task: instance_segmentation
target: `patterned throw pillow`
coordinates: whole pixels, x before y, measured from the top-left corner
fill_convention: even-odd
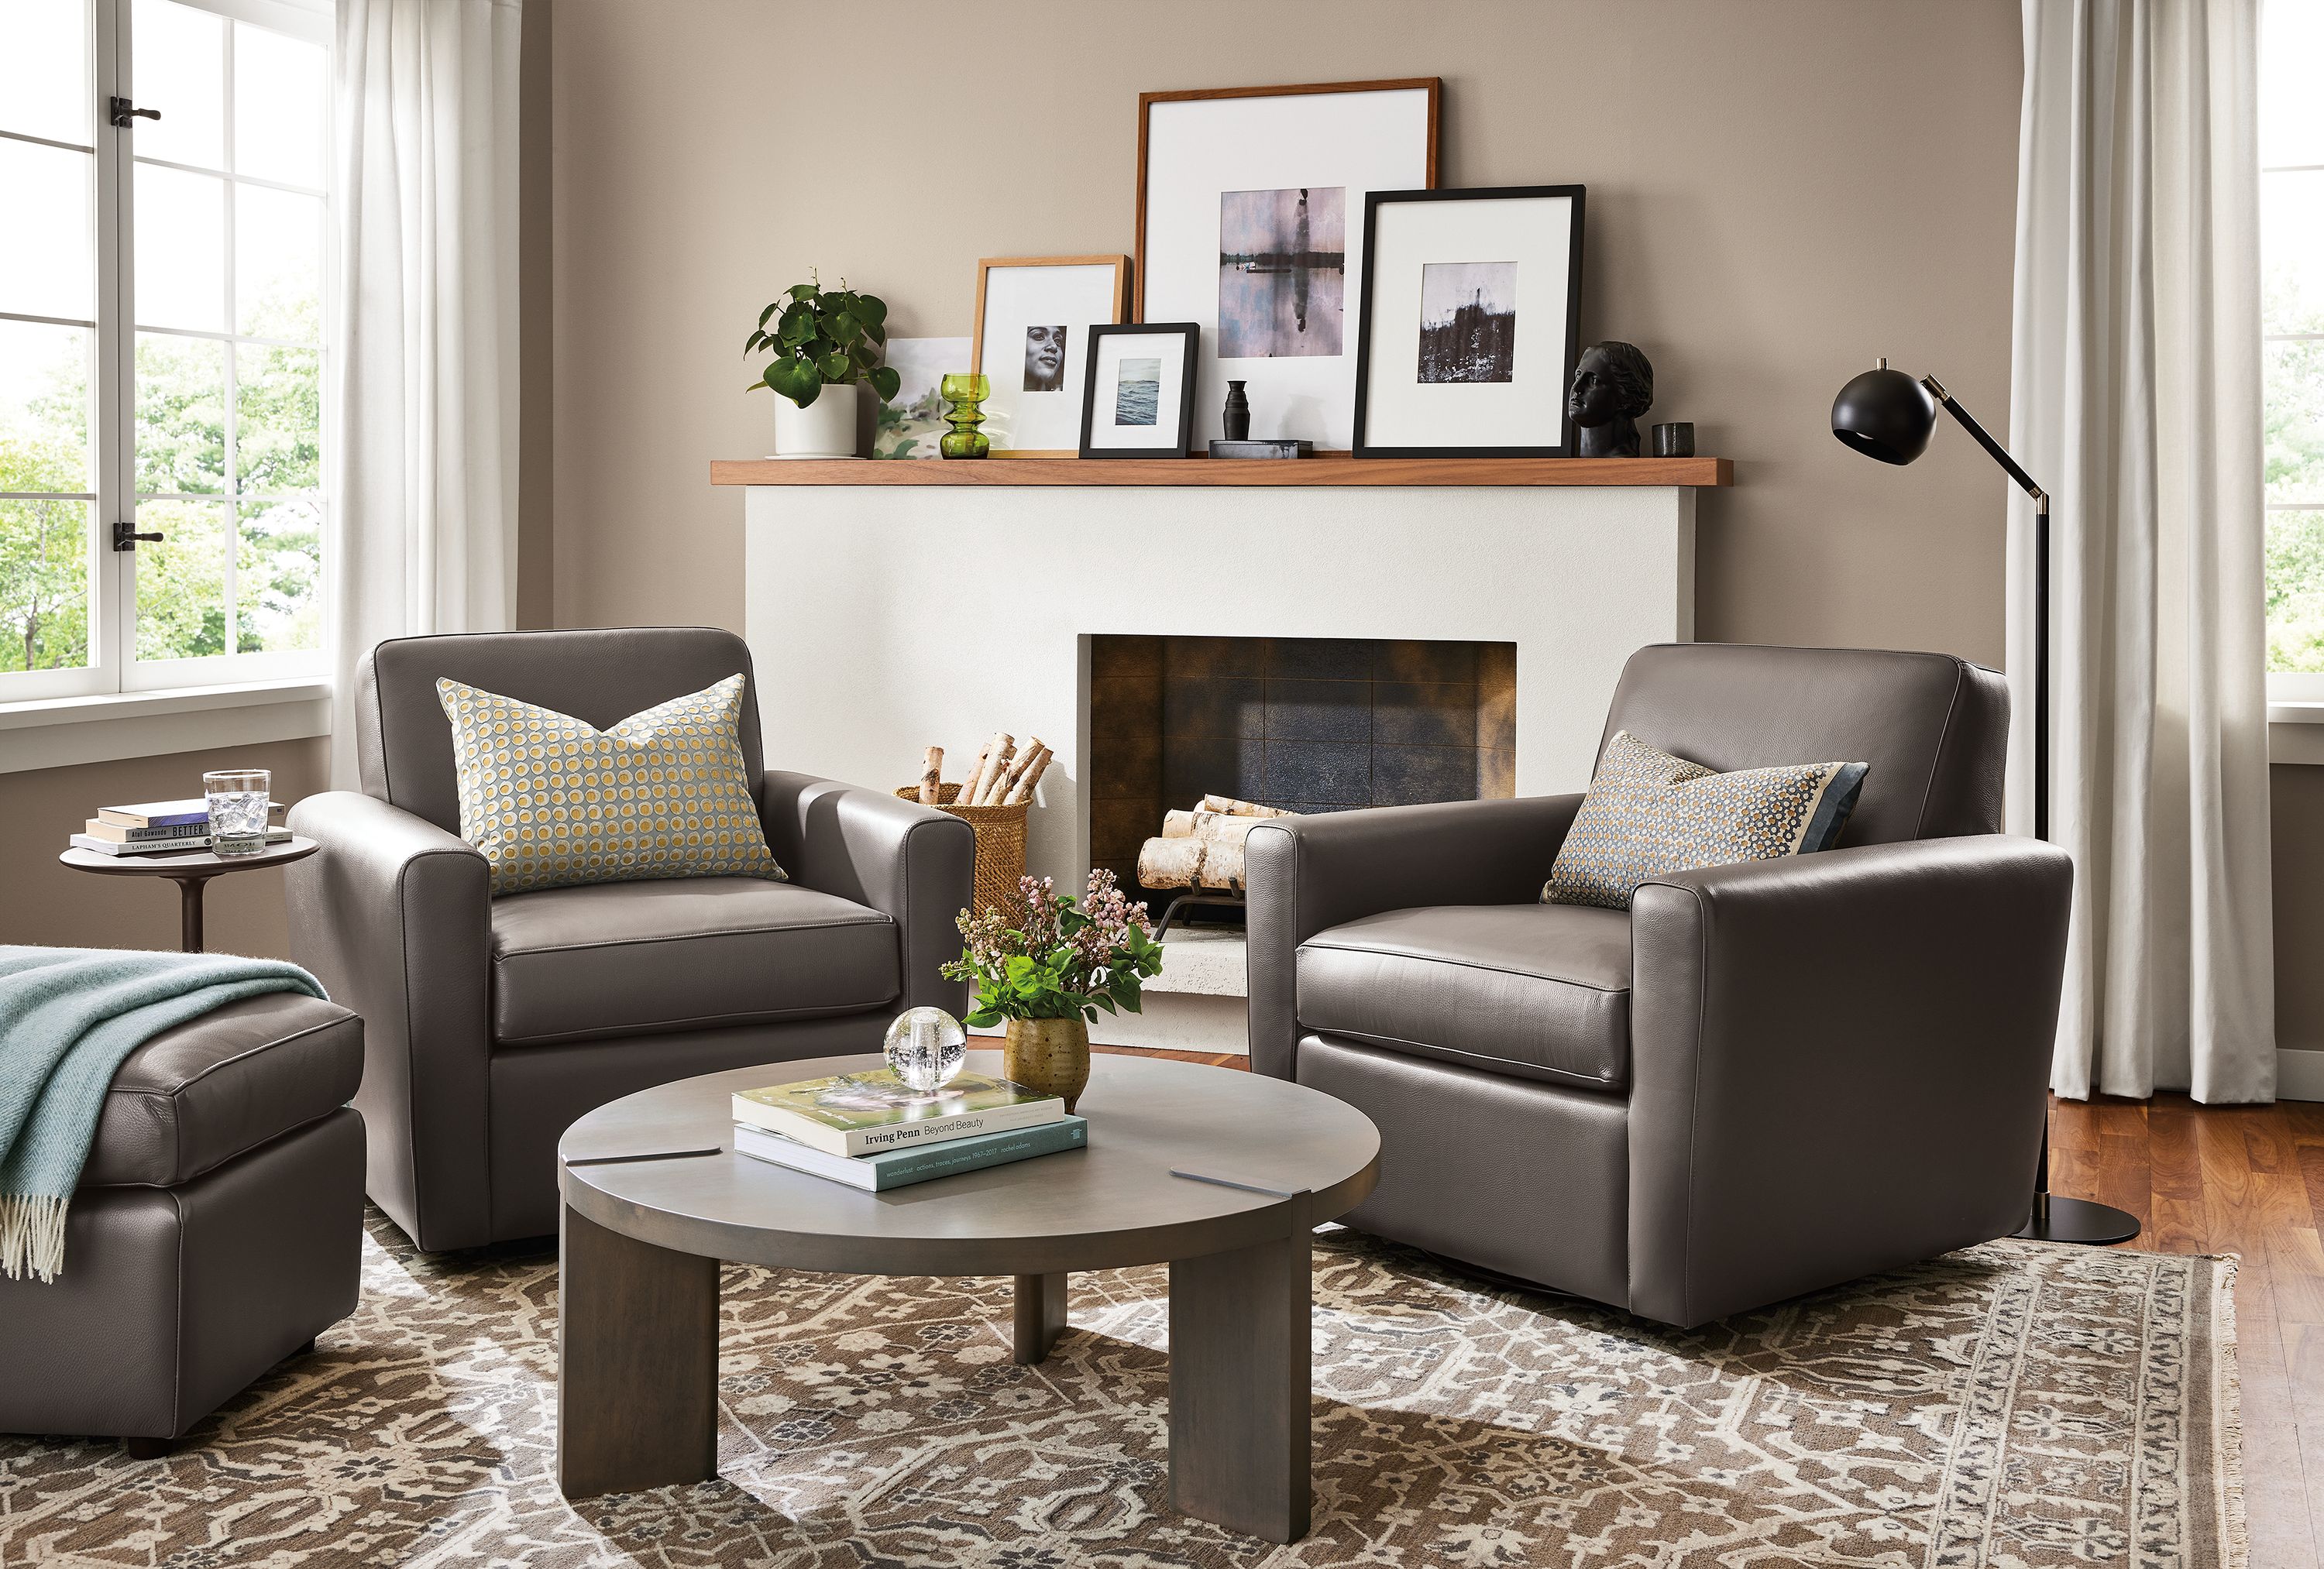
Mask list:
[[[1836,842],[1858,797],[1868,764],[1832,762],[1718,773],[1659,750],[1620,730],[1609,744],[1542,893],[1542,902],[1628,909],[1637,885],[1656,875],[1690,868],[1821,851]]]
[[[451,722],[460,799],[460,832],[490,863],[492,893],[498,895],[588,883],[725,876],[787,880],[765,840],[739,742],[738,720],[746,682],[741,674],[635,714],[604,731],[562,713],[442,678],[436,684],[440,702]]]

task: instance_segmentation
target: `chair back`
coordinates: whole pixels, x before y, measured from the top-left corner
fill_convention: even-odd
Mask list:
[[[1837,760],[1868,763],[1861,794],[1840,841],[1844,846],[2000,831],[2010,700],[2001,674],[1950,656],[1930,653],[1716,644],[1647,646],[1630,656],[1612,701],[1600,751],[1618,730],[1717,771]]]
[[[604,729],[644,709],[742,673],[747,683],[739,724],[740,745],[753,789],[762,771],[761,729],[751,656],[741,637],[719,629],[671,627],[427,636],[388,640],[376,646],[359,668],[355,697],[360,777],[364,792],[457,833],[459,808],[451,728],[434,686],[439,676],[556,711]]]

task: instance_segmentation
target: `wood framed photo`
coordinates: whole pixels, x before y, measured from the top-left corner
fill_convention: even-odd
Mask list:
[[[1566,391],[1577,353],[1585,187],[1562,185],[1453,190],[1377,191],[1369,195],[1364,217],[1364,286],[1357,335],[1354,450],[1358,457],[1497,457],[1573,455],[1576,434],[1566,411]]]
[[[1100,326],[1090,328],[1083,382],[1085,389],[1078,451],[1081,458],[1185,457],[1192,438],[1194,388],[1201,329],[1198,323],[1185,323]]]
[[[980,259],[971,368],[990,377],[991,394],[983,406],[994,458],[1074,456],[1084,396],[1080,377],[1086,359],[1086,334],[1094,326],[1121,323],[1127,301],[1130,258],[1113,255]]]
[[[1223,435],[1221,411],[1228,379],[1246,381],[1255,437],[1310,440],[1321,449],[1352,445],[1355,374],[1351,307],[1360,292],[1360,225],[1370,191],[1434,186],[1441,84],[1435,77],[1402,79],[1140,94],[1134,320],[1194,320],[1204,335],[1194,393],[1197,445]]]

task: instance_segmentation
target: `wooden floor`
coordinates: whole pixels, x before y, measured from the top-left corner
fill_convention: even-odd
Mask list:
[[[2202,1106],[2180,1095],[2149,1101],[2052,1102],[2052,1191],[2106,1202],[2137,1215],[2144,1230],[2129,1246],[2160,1252],[2240,1254],[2236,1304],[2244,1423],[2243,1463],[2253,1569],[2324,1569],[2324,1103],[2286,1102],[2262,1107]],[[1247,1068],[1241,1056],[1142,1052],[1222,1067]]]

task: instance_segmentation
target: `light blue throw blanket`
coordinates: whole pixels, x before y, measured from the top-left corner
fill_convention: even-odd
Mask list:
[[[17,1280],[28,1271],[50,1282],[62,1268],[68,1205],[88,1157],[112,1078],[126,1056],[147,1039],[232,1001],[261,993],[296,990],[321,999],[327,994],[309,973],[288,962],[224,955],[0,945],[0,1273]]]

